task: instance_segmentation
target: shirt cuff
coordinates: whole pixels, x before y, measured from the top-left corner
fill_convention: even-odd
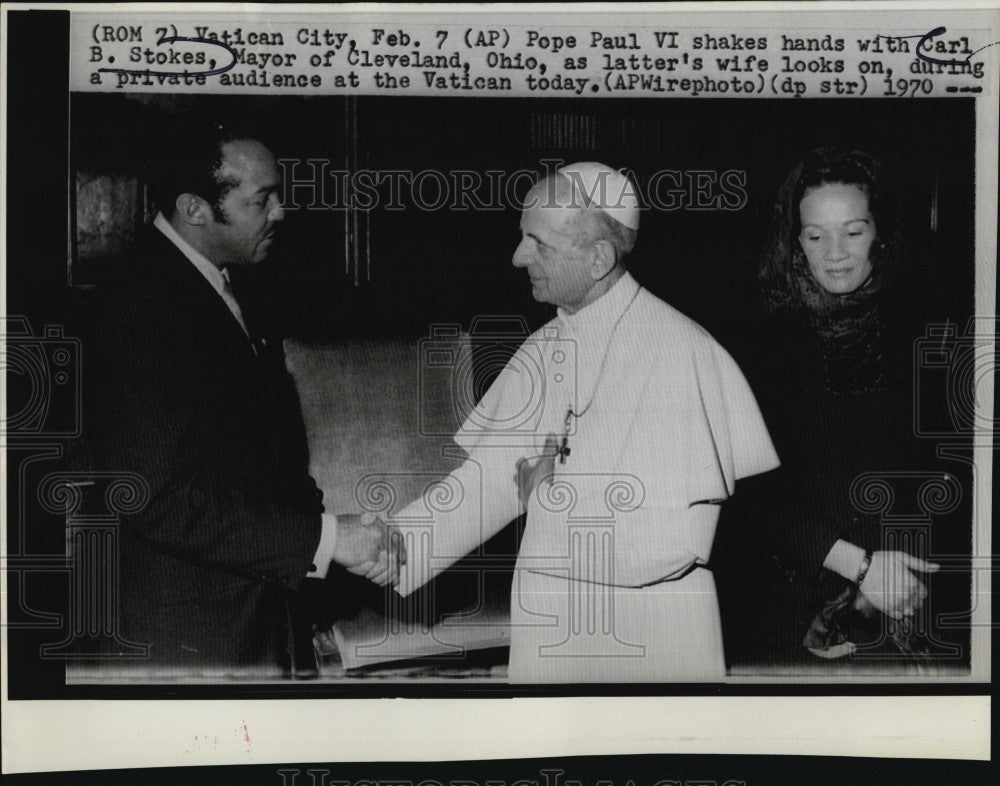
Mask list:
[[[864,549],[840,538],[832,547],[824,560],[823,566],[851,582],[855,581],[866,554]]]
[[[307,577],[322,579],[326,576],[336,548],[337,536],[337,515],[323,513],[322,518],[322,528],[320,541],[313,559],[313,563],[307,573]]]

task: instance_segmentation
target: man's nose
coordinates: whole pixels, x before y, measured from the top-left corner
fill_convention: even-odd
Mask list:
[[[532,250],[530,246],[528,238],[523,238],[515,250],[512,260],[514,267],[526,267],[531,261]]]
[[[285,216],[285,212],[283,206],[278,202],[272,209],[268,216],[268,221],[272,223],[277,223],[282,221]]]

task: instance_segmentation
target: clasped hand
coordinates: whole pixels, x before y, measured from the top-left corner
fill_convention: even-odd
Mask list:
[[[394,527],[388,526],[381,518],[354,514],[337,514],[337,539],[332,559],[353,574],[362,576],[380,586],[398,583],[401,566],[406,564],[406,553],[402,533]]]
[[[939,570],[939,565],[921,559],[899,551],[878,551],[873,553],[870,567],[866,576],[859,586],[860,592],[877,609],[893,619],[899,620],[906,616],[911,616],[921,608],[928,592],[923,582],[917,577],[916,573],[931,573]]]

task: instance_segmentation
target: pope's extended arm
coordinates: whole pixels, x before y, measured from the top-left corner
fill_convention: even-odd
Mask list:
[[[401,569],[396,589],[402,596],[407,596],[498,532],[522,512],[514,472],[515,462],[506,449],[498,448],[494,454],[487,450],[480,452],[479,461],[469,459],[443,481],[455,495],[447,506],[439,504],[434,486],[429,487],[421,497],[394,516],[391,523],[403,533],[406,551],[406,563]]]

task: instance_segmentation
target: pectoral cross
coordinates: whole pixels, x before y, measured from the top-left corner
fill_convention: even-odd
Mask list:
[[[557,452],[560,464],[565,464],[566,458],[570,455],[571,451],[568,445],[568,440],[571,424],[571,418],[573,414],[571,407],[567,412],[564,422],[564,430],[560,446]]]

